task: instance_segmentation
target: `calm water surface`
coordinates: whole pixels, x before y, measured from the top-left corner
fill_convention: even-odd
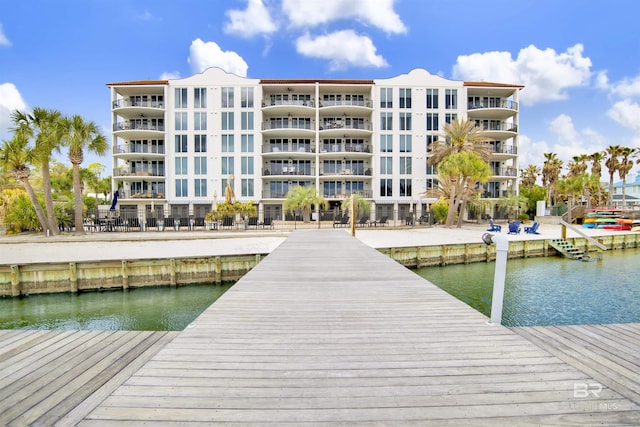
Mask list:
[[[604,253],[602,262],[585,262],[556,257],[520,259],[508,259],[503,318],[503,324],[509,326],[533,326],[640,322],[640,249],[628,249]],[[495,263],[475,263],[465,265],[454,265],[443,267],[427,267],[415,270],[418,274],[484,314],[490,316]]]
[[[174,331],[183,329],[231,287],[232,283],[218,284],[202,284],[173,287],[136,288],[125,291],[119,290],[89,292],[77,294],[64,293],[0,299],[0,329],[86,330],[129,330]]]

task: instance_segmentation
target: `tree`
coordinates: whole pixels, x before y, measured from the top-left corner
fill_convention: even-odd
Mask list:
[[[606,158],[605,159],[605,165],[608,169],[609,177],[609,191],[607,199],[607,206],[612,206],[613,189],[614,179],[614,175],[618,169],[620,163],[619,158],[622,153],[622,147],[618,145],[613,145],[608,147],[605,151]]]
[[[617,169],[619,176],[622,180],[622,207],[626,206],[626,178],[628,174],[634,166],[634,162],[633,157],[636,153],[636,149],[628,147],[623,147],[621,150],[621,158]]]
[[[25,113],[15,109],[12,114],[12,121],[15,127],[13,131],[23,133],[29,138],[34,138],[35,144],[33,152],[34,160],[41,168],[44,197],[47,218],[50,232],[53,234],[58,234],[58,226],[56,221],[52,195],[50,169],[49,165],[53,151],[59,151],[63,144],[65,136],[64,118],[60,112],[56,110],[35,107],[31,113]]]
[[[523,186],[530,187],[536,184],[538,177],[541,173],[541,169],[535,165],[531,164],[521,171],[522,182]]]
[[[435,165],[451,154],[465,152],[472,152],[479,156],[483,160],[488,161],[491,155],[490,146],[487,142],[487,138],[483,136],[483,132],[480,128],[476,126],[474,121],[460,119],[456,119],[445,125],[443,134],[444,140],[439,139],[430,145],[429,150],[428,164]]]
[[[82,186],[80,178],[80,166],[84,160],[84,150],[100,155],[104,155],[108,149],[108,145],[106,139],[101,133],[95,123],[91,121],[85,121],[80,115],[75,115],[65,121],[69,156],[73,169],[74,212],[75,230],[75,234],[84,234],[83,221],[83,195]]]
[[[579,175],[583,173],[587,170],[588,166],[585,162],[588,160],[589,156],[585,154],[580,154],[582,155],[573,156],[571,161],[568,166],[569,170],[568,176],[574,176]]]
[[[588,160],[592,162],[591,169],[591,174],[598,182],[598,186],[592,190],[596,192],[592,192],[589,201],[589,207],[593,200],[597,199],[598,201],[595,206],[600,206],[600,199],[602,199],[603,195],[602,187],[600,183],[602,168],[602,160],[604,159],[605,153],[601,151],[590,154]]]
[[[310,222],[311,210],[313,206],[319,206],[323,209],[327,209],[328,203],[322,196],[318,195],[314,186],[295,186],[287,193],[284,205],[284,209],[286,213],[295,213],[295,210],[299,210],[302,212],[303,220],[306,223]]]
[[[370,204],[362,195],[358,194],[354,194],[356,205],[356,212],[353,217],[357,219],[361,215],[365,215],[369,214],[370,210]],[[351,198],[345,198],[341,203],[341,209],[347,212],[351,209]]]
[[[29,139],[27,134],[23,132],[15,132],[12,139],[4,142],[0,154],[0,163],[3,169],[7,170],[13,177],[23,185],[32,204],[43,231],[47,236],[47,231],[51,234],[50,224],[33,188],[29,181],[31,170],[31,165],[35,158],[34,149],[29,144]]]
[[[545,161],[542,170],[542,178],[543,186],[547,188],[547,198],[552,206],[556,201],[556,185],[559,178],[563,163],[558,157],[556,153],[544,153]]]
[[[524,186],[520,188],[520,195],[527,199],[527,204],[526,213],[533,217],[535,216],[537,209],[537,201],[545,200],[547,192],[545,188],[539,185],[534,185],[532,186]]]
[[[499,207],[507,211],[507,215],[510,220],[515,219],[517,211],[522,210],[527,210],[529,206],[528,205],[528,199],[523,195],[518,195],[512,194],[508,196],[500,198],[497,203]]]
[[[557,186],[559,196],[568,201],[568,221],[569,223],[573,222],[572,218],[573,214],[573,209],[575,205],[575,200],[583,195],[589,178],[589,174],[584,173],[582,174],[567,177],[558,181]]]
[[[441,185],[447,185],[450,197],[447,218],[445,224],[448,227],[452,227],[456,214],[459,214],[458,227],[460,227],[463,216],[466,203],[475,193],[482,190],[477,188],[477,183],[486,183],[491,173],[491,169],[485,161],[476,154],[471,152],[459,152],[447,156],[438,164],[437,171]]]

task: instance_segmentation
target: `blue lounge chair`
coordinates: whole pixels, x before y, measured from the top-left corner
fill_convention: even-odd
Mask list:
[[[538,223],[540,222],[534,222],[532,226],[524,228],[525,233],[530,234],[540,234],[537,230],[540,224]]]
[[[521,225],[520,221],[514,221],[510,223],[509,224],[509,229],[508,234],[519,234],[521,230],[520,225]]]
[[[501,232],[501,225],[494,224],[492,219],[490,218],[489,217],[489,222],[490,228],[486,230],[492,232]]]

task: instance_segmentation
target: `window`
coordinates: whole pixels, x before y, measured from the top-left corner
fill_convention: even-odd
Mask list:
[[[222,122],[222,130],[233,130],[234,128],[234,113],[232,112],[222,112],[221,116]]]
[[[390,112],[381,112],[380,115],[380,130],[391,130],[393,129],[392,124],[392,113]]]
[[[248,134],[245,134],[241,135],[241,151],[246,153],[250,153],[254,152],[254,135]]]
[[[207,173],[207,159],[208,158],[199,156],[194,158],[194,174],[197,175],[206,175]]]
[[[175,138],[175,152],[178,153],[184,153],[188,152],[188,150],[187,135],[176,135]]]
[[[432,175],[436,174],[436,170],[435,165],[431,165],[427,163],[426,166],[426,171],[425,171],[427,175]]]
[[[445,116],[445,121],[447,124],[451,123],[451,122],[456,120],[457,116],[457,114],[455,113],[446,113]]]
[[[457,89],[446,89],[445,92],[445,109],[457,109]]]
[[[188,159],[189,158],[180,156],[181,157],[175,157],[175,174],[178,175],[187,175],[188,173]]]
[[[207,106],[206,92],[206,88],[194,88],[194,108],[206,108]]]
[[[195,197],[207,197],[207,180],[205,179],[195,179],[194,182],[194,193]]]
[[[431,130],[435,131],[439,130],[439,125],[438,114],[436,113],[427,113],[426,116],[426,130]]]
[[[232,88],[227,87],[223,87],[221,91],[221,107],[224,108],[233,108],[234,106],[234,89]]]
[[[400,135],[400,152],[412,152],[412,136],[410,135]]]
[[[425,180],[425,188],[428,190],[434,189],[438,188],[438,183],[437,179],[435,179],[429,178]]]
[[[241,174],[244,175],[252,175],[254,172],[254,158],[252,157],[245,156],[241,157]]]
[[[254,128],[254,113],[252,112],[242,112],[241,115],[241,129],[244,130],[253,130]]]
[[[198,152],[203,153],[207,152],[207,139],[206,135],[194,135],[194,152]]]
[[[234,157],[224,157],[224,155],[221,159],[221,171],[222,175],[233,175],[234,173]]]
[[[195,112],[194,115],[194,130],[206,130],[207,128],[207,120],[206,112]]]
[[[412,157],[400,157],[400,168],[399,173],[403,175],[411,175],[412,173]]]
[[[380,91],[380,108],[392,108],[392,101],[393,97],[392,88],[381,88]]]
[[[234,135],[230,134],[223,134],[221,138],[221,151],[224,152],[234,152]]]
[[[392,152],[393,150],[393,140],[392,135],[380,135],[380,152]]]
[[[175,91],[175,108],[187,108],[187,89],[185,88],[176,88]]]
[[[429,109],[437,109],[439,108],[438,101],[438,89],[426,89],[426,108]]]
[[[400,179],[399,183],[400,187],[400,196],[412,196],[412,180],[410,179]]]
[[[400,118],[399,116],[400,124],[400,130],[411,130],[411,113],[400,113]]]
[[[254,106],[254,89],[252,88],[243,87],[242,89],[241,87],[241,108],[253,108]]]
[[[188,180],[186,179],[176,179],[175,182],[175,187],[176,197],[188,197]]]
[[[388,197],[392,196],[392,179],[381,179],[380,182],[380,196],[384,197]]]
[[[410,109],[411,107],[411,89],[409,88],[400,88],[399,93],[400,98],[399,99],[399,108],[404,109],[402,108]]]
[[[380,157],[380,174],[392,174],[392,157]]]
[[[175,130],[187,130],[188,128],[188,113],[186,112],[176,112],[175,115]]]
[[[247,179],[243,178],[241,181],[241,196],[244,197],[254,197],[254,180],[252,179]]]

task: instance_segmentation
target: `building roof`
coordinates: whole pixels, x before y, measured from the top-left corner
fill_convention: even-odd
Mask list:
[[[485,81],[477,82],[472,82],[464,81],[464,86],[487,87],[496,87],[513,88],[517,88],[521,89],[525,87],[524,85],[513,84],[509,84],[490,82],[483,82]]]
[[[259,84],[313,84],[317,83],[324,84],[335,84],[366,85],[372,85],[375,83],[374,80],[347,79],[261,79]]]
[[[112,86],[125,86],[130,85],[132,86],[137,85],[135,86],[142,85],[166,85],[168,84],[168,80],[135,80],[137,81],[116,82],[108,83],[105,85],[109,87]]]

